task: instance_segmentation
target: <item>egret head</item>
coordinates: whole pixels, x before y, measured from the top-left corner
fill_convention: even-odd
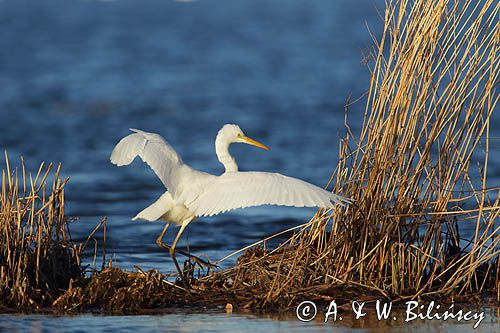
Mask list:
[[[219,131],[217,137],[221,138],[228,143],[244,143],[256,146],[265,150],[269,150],[269,148],[261,143],[250,138],[246,136],[238,125],[230,124],[225,124]]]

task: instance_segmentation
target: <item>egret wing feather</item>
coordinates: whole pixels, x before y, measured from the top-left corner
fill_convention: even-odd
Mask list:
[[[174,188],[178,179],[178,172],[183,163],[182,159],[173,148],[159,135],[154,133],[150,133],[135,129],[130,129],[133,133],[123,138],[114,148],[110,158],[111,162],[118,166],[128,165],[138,156],[146,163],[150,166],[168,190]]]
[[[228,172],[211,180],[202,191],[195,193],[185,192],[180,200],[197,216],[210,216],[239,208],[263,205],[278,205],[302,207],[315,207],[328,208],[336,204],[350,203],[348,199],[327,191],[319,187],[301,180],[276,173],[258,172]]]

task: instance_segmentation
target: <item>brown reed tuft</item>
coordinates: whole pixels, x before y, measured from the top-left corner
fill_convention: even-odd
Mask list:
[[[134,313],[148,309],[154,309],[174,307],[179,307],[186,304],[183,297],[185,292],[176,289],[178,287],[166,280],[164,276],[157,271],[141,272],[128,272],[124,271],[119,268],[108,266],[88,279],[80,280],[80,286],[76,286],[69,289],[53,303],[54,307],[65,312],[74,312],[84,310],[100,310],[111,311],[121,313]]]
[[[2,177],[0,197],[0,307],[9,308],[31,309],[50,305],[60,294],[66,290],[73,280],[79,279],[82,275],[80,264],[81,246],[74,245],[71,241],[69,235],[68,223],[64,213],[64,187],[67,181],[59,178],[61,168],[60,164],[53,174],[52,185],[48,183],[52,168],[52,164],[46,166],[43,162],[35,175],[26,171],[23,158],[21,158],[21,169],[11,169],[7,153],[5,153],[6,168],[2,172]]]

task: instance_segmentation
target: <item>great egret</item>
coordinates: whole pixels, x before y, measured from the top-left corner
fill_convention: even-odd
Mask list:
[[[141,219],[149,221],[163,220],[167,222],[157,240],[158,246],[168,249],[183,282],[189,292],[187,283],[175,257],[175,247],[186,226],[198,217],[215,215],[234,209],[262,205],[276,205],[329,208],[336,204],[350,203],[348,199],[301,180],[276,173],[260,172],[240,172],[234,158],[230,154],[228,149],[231,143],[245,143],[269,150],[265,145],[247,137],[237,125],[227,123],[218,132],[215,142],[216,156],[225,168],[225,172],[219,176],[196,170],[185,164],[175,150],[160,135],[131,128],[134,133],[122,138],[113,150],[110,159],[112,163],[118,166],[128,165],[138,156],[150,166],[168,190],[160,196],[158,200],[135,216],[132,220]],[[171,222],[181,226],[171,247],[164,244],[162,239]]]

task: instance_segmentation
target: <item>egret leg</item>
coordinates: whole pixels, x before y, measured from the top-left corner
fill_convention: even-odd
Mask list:
[[[181,279],[188,293],[190,294],[190,290],[189,285],[176,259],[175,254],[175,249],[176,245],[182,234],[187,225],[193,220],[193,218],[189,218],[182,222],[180,229],[178,232],[176,237],[171,247],[170,248],[170,254],[173,261],[181,277]]]
[[[201,266],[203,266],[211,268],[215,268],[217,266],[196,256],[190,254],[182,250],[178,249],[175,250],[175,251],[193,260]],[[161,233],[158,237],[156,241],[156,243],[159,247],[170,251],[171,250],[171,246],[167,245],[168,244],[163,243],[163,237],[167,230],[170,225],[169,221],[165,226]]]
[[[170,225],[170,222],[167,222],[161,233],[158,237],[156,241],[156,243],[159,247],[164,248],[166,246],[163,242],[162,240],[167,230]]]

